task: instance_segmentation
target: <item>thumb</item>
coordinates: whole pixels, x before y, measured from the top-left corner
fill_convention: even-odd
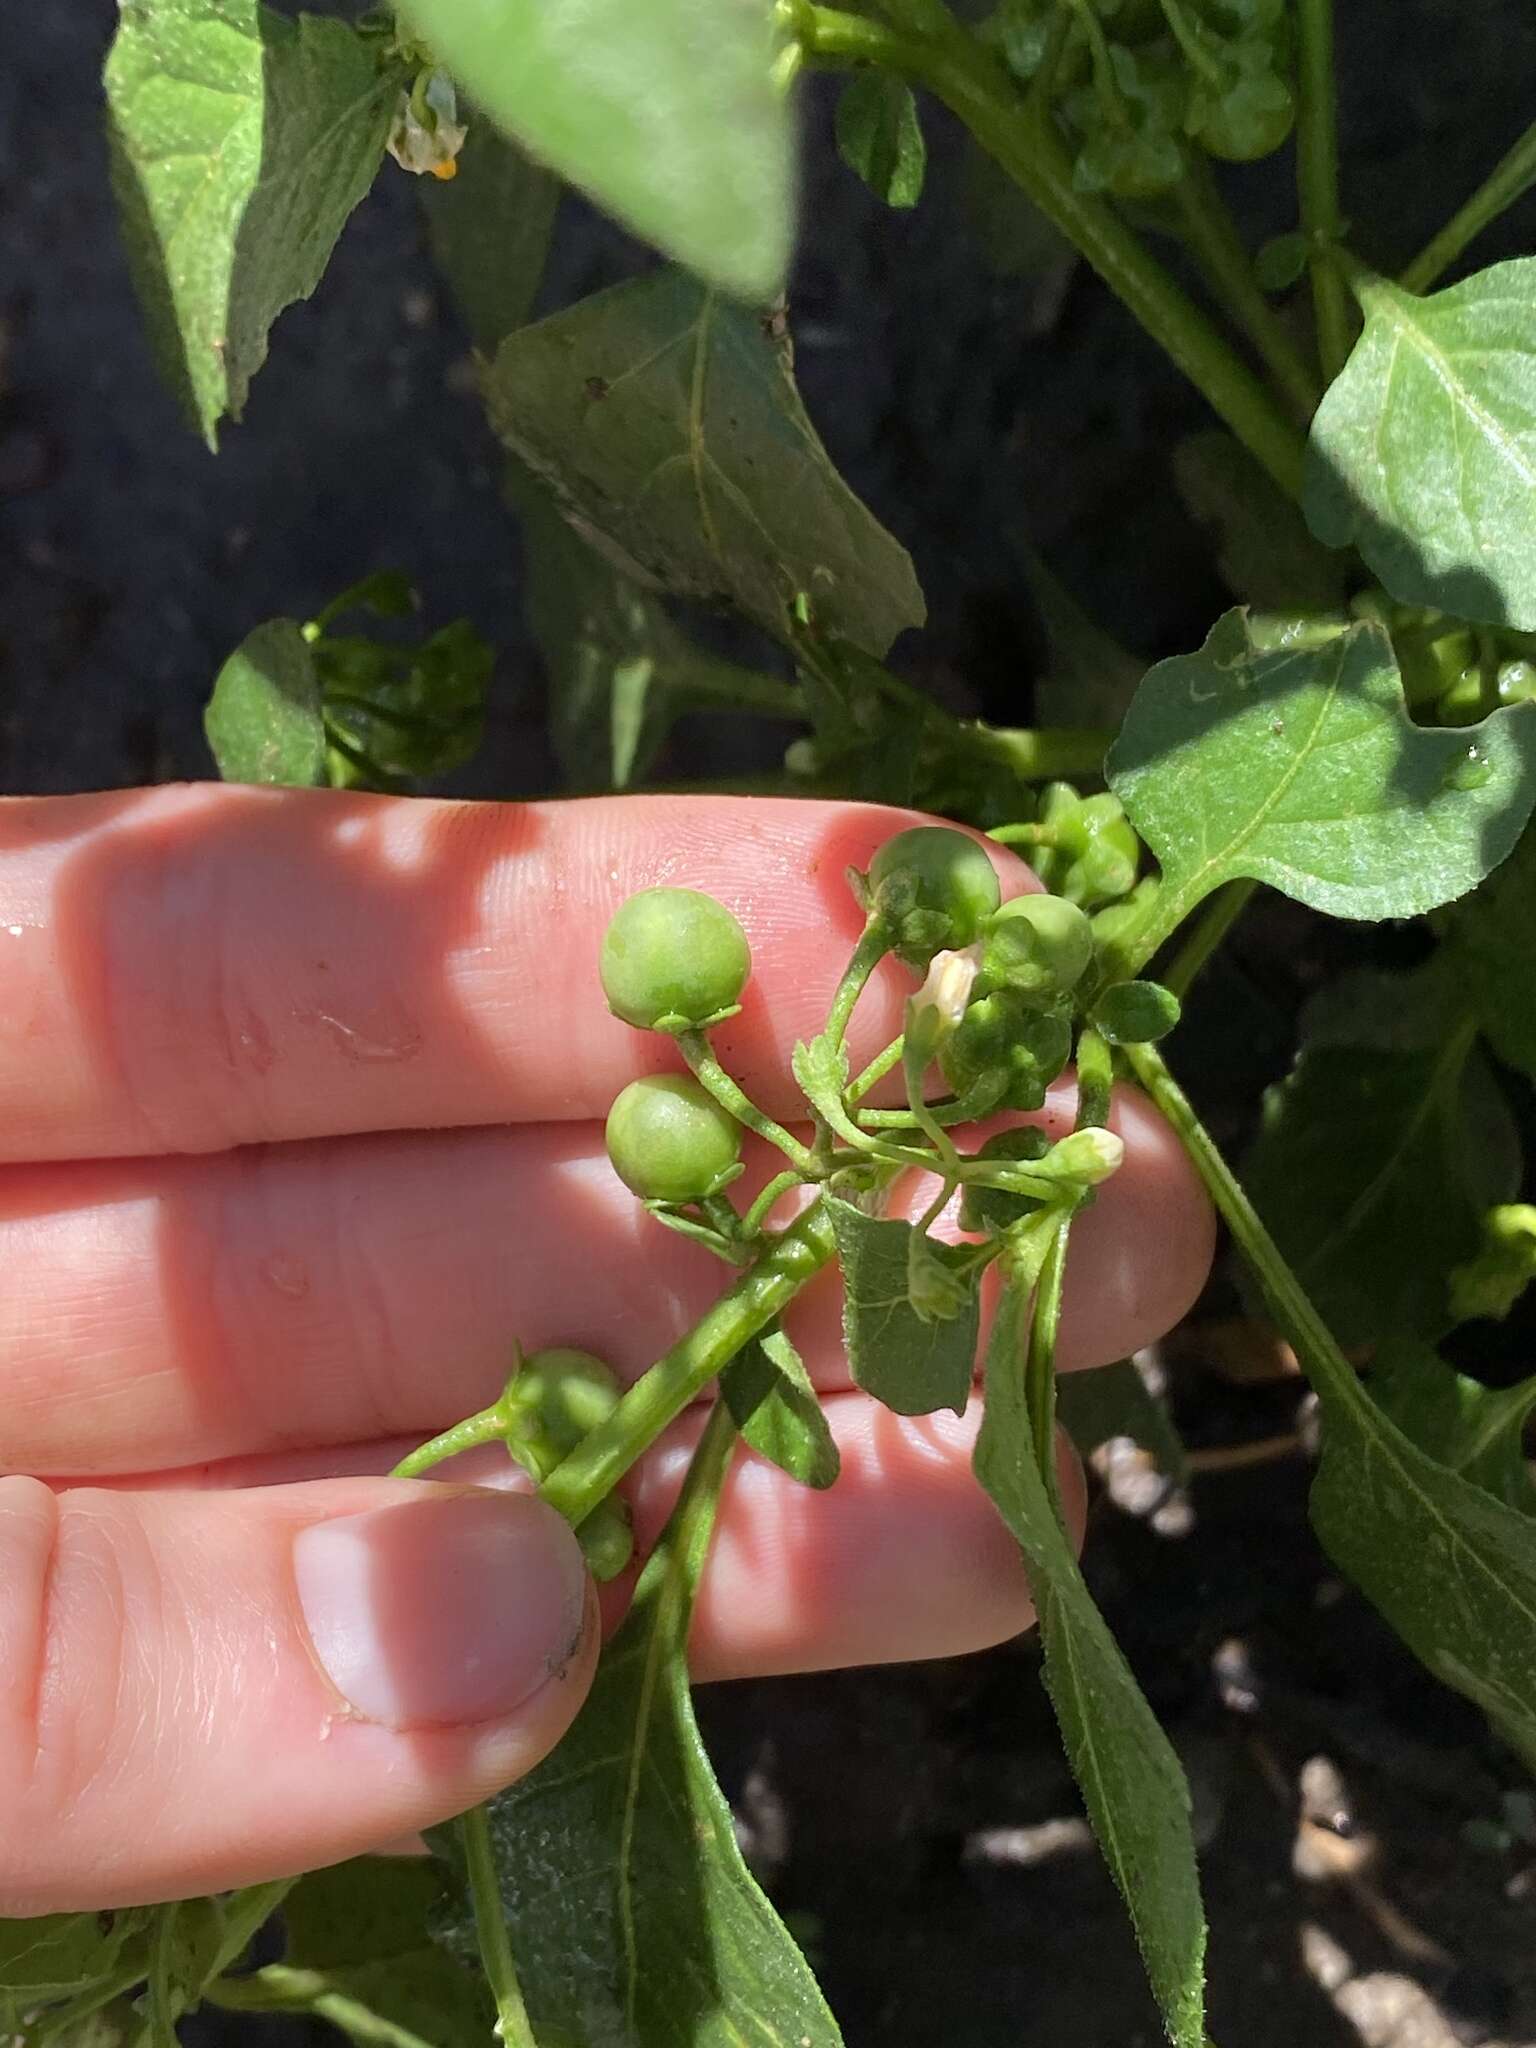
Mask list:
[[[526,1772],[558,1742],[587,1692],[598,1649],[595,1599],[575,1537],[554,1512],[527,1495],[357,1478],[218,1494],[75,1489],[57,1494],[33,1479],[0,1477],[0,1918],[143,1903],[221,1890],[332,1863],[452,1816]]]

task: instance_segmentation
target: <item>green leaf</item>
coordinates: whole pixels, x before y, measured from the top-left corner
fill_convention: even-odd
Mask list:
[[[1163,1401],[1153,1395],[1134,1362],[1127,1359],[1097,1368],[1061,1374],[1057,1384],[1057,1415],[1080,1455],[1086,1459],[1103,1444],[1115,1438],[1128,1438],[1150,1454],[1160,1471],[1177,1487],[1188,1484],[1187,1452]]]
[[[955,1317],[924,1321],[909,1300],[909,1263],[914,1226],[902,1221],[872,1217],[836,1196],[823,1196],[836,1238],[844,1286],[843,1327],[851,1374],[856,1384],[898,1414],[921,1415],[948,1407],[960,1414],[969,1399],[976,1362],[979,1322],[978,1283],[972,1276],[966,1305]]]
[[[541,280],[561,189],[559,180],[527,156],[472,109],[468,112],[469,135],[457,160],[457,176],[447,181],[425,176],[417,181],[432,254],[460,309],[475,347],[488,355],[527,319]]]
[[[1223,615],[1198,654],[1164,660],[1148,672],[1107,760],[1108,780],[1164,869],[1156,921],[1166,934],[1210,891],[1236,876],[1256,879],[1333,916],[1377,919],[1417,914],[1463,895],[1509,853],[1536,797],[1536,716],[1522,707],[1457,731],[1420,728],[1409,719],[1387,636],[1373,624],[1301,634],[1298,644],[1270,647],[1241,610]]]
[[[1301,1048],[1290,1076],[1266,1095],[1262,1131],[1243,1166],[1244,1184],[1283,1252],[1340,1343],[1349,1349],[1393,1336],[1436,1337],[1451,1326],[1450,1274],[1479,1248],[1484,1211],[1518,1185],[1519,1153],[1507,1107],[1474,1045],[1475,1030],[1450,965],[1440,958],[1412,975],[1356,974],[1327,987],[1303,1015]]]
[[[1233,436],[1214,428],[1188,437],[1175,446],[1172,464],[1176,488],[1191,516],[1216,537],[1218,570],[1235,598],[1259,609],[1283,612],[1331,611],[1343,605],[1350,585],[1347,563],[1313,538],[1296,504]]]
[[[1323,1387],[1322,1462],[1310,1496],[1313,1522],[1329,1555],[1368,1596],[1411,1649],[1441,1680],[1481,1706],[1523,1756],[1536,1761],[1536,1523],[1417,1448],[1353,1378]]]
[[[522,1987],[541,2044],[564,2040],[608,2048],[839,2048],[840,2036],[802,1954],[747,1869],[694,1720],[684,1660],[688,1626],[733,1431],[724,1408],[717,1408],[692,1466],[678,1509],[641,1575],[629,1615],[603,1656],[591,1694],[570,1732],[546,1761],[490,1805],[490,1821],[505,1909]],[[450,1926],[454,1947],[474,1954],[473,1918],[466,1902]],[[433,1843],[452,1855],[453,1835],[434,1833]]]
[[[222,416],[240,417],[251,379],[266,358],[269,329],[286,306],[313,293],[343,227],[378,171],[399,76],[381,69],[373,46],[342,22],[304,15],[293,21],[250,0],[123,0],[105,75],[114,182],[130,261],[161,366],[211,447]]]
[[[670,620],[661,602],[621,573],[557,514],[549,492],[533,478],[520,474],[509,487],[522,516],[529,619],[546,661],[552,739],[568,781],[579,789],[622,789],[645,777],[676,719],[689,709],[707,706],[792,715],[790,687],[698,649]]]
[[[1451,1312],[1457,1323],[1481,1318],[1504,1319],[1536,1278],[1536,1206],[1519,1202],[1492,1206],[1482,1219],[1480,1244],[1474,1256],[1453,1268],[1448,1280]]]
[[[1377,277],[1357,288],[1365,319],[1362,336],[1314,417],[1308,446],[1304,504],[1313,533],[1334,548],[1354,544],[1387,590],[1402,602],[1431,604],[1467,619],[1536,629],[1536,258],[1500,263],[1422,300]]]
[[[822,1405],[798,1352],[782,1329],[774,1328],[731,1360],[721,1378],[721,1392],[748,1446],[801,1483],[819,1490],[832,1486],[840,1472],[840,1456]]]
[[[494,652],[467,621],[460,620],[438,632],[414,649],[357,638],[322,637],[313,646],[328,739],[345,750],[349,766],[372,786],[393,787],[402,781],[444,775],[474,755],[483,734],[485,702],[494,664]],[[337,775],[333,761],[333,780],[352,780],[353,775]]]
[[[206,734],[222,777],[227,781],[294,786],[325,786],[329,781],[320,682],[313,650],[296,620],[281,618],[264,622],[250,634],[220,669],[204,719]]]
[[[293,2007],[316,2010],[369,2048],[376,2048],[382,2036],[367,2023],[375,2015],[432,2048],[482,2048],[490,2035],[494,2015],[482,1976],[461,1966],[428,1936],[429,1919],[442,1907],[445,1892],[439,1873],[428,1864],[399,1858],[364,1857],[303,1878],[285,1904],[286,1960],[280,1971],[260,1973],[272,1986],[276,2005],[285,1984],[293,1986]],[[306,1983],[289,1972],[317,1973],[320,1983]]]
[[[1458,903],[1452,916],[1450,946],[1482,1028],[1500,1059],[1532,1079],[1536,1079],[1536,976],[1531,969],[1536,957],[1536,831],[1526,830],[1512,853],[1474,892]]]
[[[887,72],[869,68],[852,76],[839,98],[835,119],[837,146],[844,161],[885,204],[896,209],[908,209],[916,205],[922,190],[926,167],[926,151],[916,102],[908,83]]]
[[[1132,654],[1094,623],[1036,552],[1021,541],[1015,543],[1047,642],[1047,669],[1035,686],[1035,715],[1045,725],[1119,725],[1147,668],[1145,661]]]
[[[494,426],[506,444],[551,488],[564,515],[637,582],[709,603],[728,601],[780,638],[788,637],[790,609],[799,593],[809,593],[819,623],[877,655],[925,613],[908,556],[837,477],[794,388],[789,347],[777,325],[721,300],[675,269],[623,284],[510,336],[486,375],[486,396]]]
[[[793,136],[791,108],[772,71],[780,40],[773,9],[765,0],[655,0],[643,7],[615,0],[401,0],[398,9],[480,105],[536,158],[578,186],[637,233],[720,287],[749,300],[770,300],[783,286],[793,234]]]
[[[1180,1765],[1092,1599],[1059,1520],[1051,1489],[1037,1464],[1023,1368],[1025,1300],[1016,1286],[1007,1287],[1002,1295],[987,1355],[985,1412],[974,1455],[975,1472],[1024,1554],[1039,1618],[1046,1680],[1070,1762],[1102,1850],[1128,1907],[1155,1997],[1176,2048],[1204,2048],[1203,1971],[1206,1934],[1191,1827],[1189,1794]]]
[[[1110,984],[1094,1001],[1091,1018],[1094,1027],[1111,1044],[1154,1043],[1176,1028],[1182,1011],[1178,997],[1160,983],[1144,980],[1132,980]]]
[[[1524,1515],[1536,1514],[1536,1488],[1524,1452],[1524,1427],[1536,1407],[1536,1375],[1508,1388],[1491,1388],[1457,1371],[1430,1347],[1412,1340],[1398,1340],[1384,1347],[1371,1368],[1369,1388],[1381,1409],[1419,1449]]]
[[[112,1913],[59,1914],[18,1921],[0,1919],[0,2033],[20,2034],[23,2014],[116,1983],[127,1989],[120,1968],[126,1943],[141,1932],[148,1916],[142,1908]],[[144,1973],[141,1956],[136,1974]]]

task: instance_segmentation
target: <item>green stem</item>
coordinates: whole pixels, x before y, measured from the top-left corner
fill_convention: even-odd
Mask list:
[[[1113,739],[1114,731],[1104,728],[1055,728],[1033,729],[998,728],[978,723],[963,728],[978,752],[1010,768],[1022,781],[1040,781],[1102,776],[1104,758]]]
[[[1303,438],[1254,375],[1129,228],[1104,202],[1075,188],[1072,164],[1045,113],[1030,106],[989,51],[958,27],[940,42],[896,34],[861,16],[804,4],[795,9],[795,23],[811,57],[834,66],[874,63],[916,81],[948,105],[980,144],[1073,244],[1198,389],[1222,420],[1291,497],[1300,497]]]
[[[309,2013],[325,2019],[354,2041],[370,2044],[370,2048],[427,2048],[420,2036],[390,2020],[354,1998],[335,1989],[325,1972],[271,1964],[247,1977],[215,1979],[204,1991],[205,2001],[219,2008],[236,2012]]]
[[[1181,1001],[1252,899],[1259,885],[1251,880],[1237,880],[1222,886],[1208,901],[1188,937],[1160,979]]]
[[[837,1248],[830,1220],[819,1200],[768,1242],[762,1254],[668,1353],[628,1390],[615,1409],[543,1483],[542,1496],[574,1525],[585,1519],[657,1437],[749,1341],[763,1332],[811,1277],[831,1260]]]
[[[720,1064],[702,1031],[690,1030],[678,1034],[677,1044],[690,1070],[715,1101],[746,1128],[778,1147],[801,1172],[815,1171],[815,1159],[808,1148],[757,1107]]]
[[[855,1006],[874,969],[890,949],[890,937],[883,920],[877,916],[869,919],[835,993],[823,1035],[834,1045],[841,1045]]]
[[[1039,1469],[1059,1519],[1060,1507],[1055,1454],[1055,1423],[1056,1409],[1055,1364],[1071,1218],[1064,1216],[1051,1241],[1035,1291],[1025,1372],[1026,1400],[1033,1428],[1035,1453]]]
[[[677,680],[678,693],[691,709],[741,711],[802,723],[810,716],[804,693],[798,685],[737,665],[712,661],[705,667],[702,663],[697,672],[686,669]]]
[[[1298,98],[1296,144],[1298,195],[1302,227],[1308,243],[1310,279],[1319,350],[1325,379],[1330,383],[1342,368],[1353,344],[1353,312],[1345,282],[1331,256],[1344,234],[1339,205],[1335,86],[1333,0],[1296,0]]]
[[[1109,1045],[1098,1031],[1088,1028],[1080,1032],[1076,1060],[1078,1095],[1078,1105],[1075,1128],[1106,1127],[1111,1104],[1114,1077],[1113,1058]]]
[[[1156,1049],[1150,1045],[1125,1047],[1124,1056],[1140,1083],[1170,1123],[1263,1291],[1277,1323],[1313,1385],[1325,1399],[1332,1398],[1364,1415],[1370,1405],[1357,1377],[1308,1296],[1255,1211],[1247,1195]]]
[[[901,1062],[904,1050],[904,1037],[898,1034],[851,1083],[845,1093],[845,1102],[851,1110],[889,1073]]]
[[[466,1865],[482,1965],[494,1999],[498,2016],[497,2032],[504,2048],[539,2048],[519,1985],[500,1889],[486,1808],[480,1804],[461,1816],[456,1824]]]
[[[504,1406],[499,1402],[469,1417],[417,1448],[398,1463],[389,1476],[397,1478],[418,1478],[438,1464],[463,1452],[494,1442],[505,1442],[510,1422]]]
[[[1430,289],[1473,240],[1536,182],[1536,122],[1527,128],[1478,189],[1402,272],[1398,281],[1403,288],[1419,294]]]
[[[1184,233],[1214,292],[1250,341],[1298,420],[1305,425],[1313,416],[1322,394],[1317,379],[1254,277],[1250,259],[1207,163],[1202,159],[1193,162],[1175,190]]]
[[[755,1238],[775,1203],[792,1188],[801,1185],[801,1175],[792,1170],[785,1170],[771,1179],[751,1204],[741,1219],[740,1234],[745,1239]]]

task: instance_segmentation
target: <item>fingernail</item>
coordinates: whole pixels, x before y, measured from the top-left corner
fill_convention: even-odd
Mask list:
[[[468,1725],[508,1717],[568,1660],[585,1624],[588,1580],[580,1549],[569,1527],[543,1503],[521,1495],[467,1492],[327,1521],[301,1530],[294,1545],[294,1568],[300,1603],[316,1660],[356,1713],[394,1728]]]

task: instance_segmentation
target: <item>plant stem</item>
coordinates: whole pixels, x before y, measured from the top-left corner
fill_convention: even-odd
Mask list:
[[[750,1205],[741,1220],[740,1231],[743,1238],[750,1239],[756,1236],[776,1202],[792,1188],[801,1185],[801,1175],[791,1170],[785,1170],[771,1179]]]
[[[990,52],[957,25],[940,41],[893,33],[865,17],[802,3],[794,7],[794,25],[812,58],[838,67],[872,62],[922,84],[954,112],[981,145],[1074,245],[1198,389],[1236,436],[1293,498],[1300,495],[1304,440],[1256,377],[1129,228],[1103,201],[1075,189],[1072,165],[1046,114],[1026,101]]]
[[[1325,380],[1331,382],[1342,368],[1353,344],[1353,315],[1346,284],[1331,256],[1344,231],[1339,209],[1334,53],[1333,0],[1296,0],[1298,101],[1296,141],[1298,197],[1303,231],[1307,239],[1310,280],[1319,349]]]
[[[1198,976],[1241,915],[1259,886],[1252,880],[1237,880],[1224,885],[1209,899],[1199,919],[1166,971],[1158,979],[1182,1000]]]
[[[465,1859],[481,1961],[498,2012],[497,2032],[505,2048],[539,2048],[519,1984],[505,1916],[485,1805],[478,1805],[459,1817],[456,1825]]]
[[[1398,280],[1402,287],[1417,294],[1428,290],[1474,239],[1536,181],[1536,122],[1527,128],[1478,189],[1402,272]]]
[[[810,715],[803,690],[796,684],[723,660],[700,661],[697,665],[684,667],[675,684],[690,709],[756,713],[764,716],[804,723]]]
[[[757,1107],[720,1064],[702,1031],[690,1030],[678,1034],[677,1044],[690,1070],[717,1103],[746,1128],[778,1147],[801,1172],[814,1171],[816,1161],[808,1148]]]
[[[1055,1421],[1056,1409],[1055,1364],[1071,1218],[1063,1217],[1046,1253],[1035,1292],[1025,1373],[1026,1399],[1033,1429],[1036,1461],[1059,1518],[1060,1511],[1055,1454]]]
[[[841,1045],[857,1001],[874,969],[890,949],[890,935],[882,918],[875,916],[869,919],[840,981],[830,1008],[824,1034],[832,1045]]]
[[[1107,1126],[1114,1077],[1112,1055],[1108,1043],[1097,1030],[1086,1029],[1080,1033],[1077,1050],[1078,1109],[1075,1124],[1076,1129]]]
[[[904,1050],[904,1036],[898,1034],[850,1084],[845,1093],[845,1101],[851,1110],[871,1089],[901,1062]]]
[[[1154,1046],[1129,1046],[1123,1054],[1140,1083],[1170,1123],[1265,1294],[1280,1329],[1319,1395],[1364,1414],[1371,1406],[1356,1375],[1254,1209],[1249,1198]]]
[[[1196,159],[1175,190],[1185,235],[1213,290],[1250,341],[1299,421],[1305,426],[1322,398],[1319,383],[1276,311],[1256,282],[1247,252],[1205,160]]]
[[[418,1478],[438,1464],[463,1452],[494,1442],[504,1442],[508,1429],[508,1415],[499,1402],[455,1425],[410,1453],[397,1464],[389,1476],[397,1478]]]
[[[767,1243],[763,1253],[686,1335],[628,1390],[613,1412],[546,1479],[540,1495],[575,1526],[585,1519],[659,1435],[750,1340],[758,1335],[780,1314],[801,1287],[833,1257],[836,1247],[831,1222],[819,1200]]]
[[[325,1972],[275,1964],[243,1977],[215,1979],[202,1993],[207,2002],[219,2008],[237,2012],[313,2014],[330,2022],[353,2041],[373,2044],[373,2048],[426,2048],[420,2036],[390,2020],[354,1998],[333,1988]]]
[[[992,727],[980,722],[962,728],[979,752],[1011,769],[1023,781],[1039,781],[1102,776],[1104,759],[1115,733],[1105,728],[1061,728],[1021,729]]]

